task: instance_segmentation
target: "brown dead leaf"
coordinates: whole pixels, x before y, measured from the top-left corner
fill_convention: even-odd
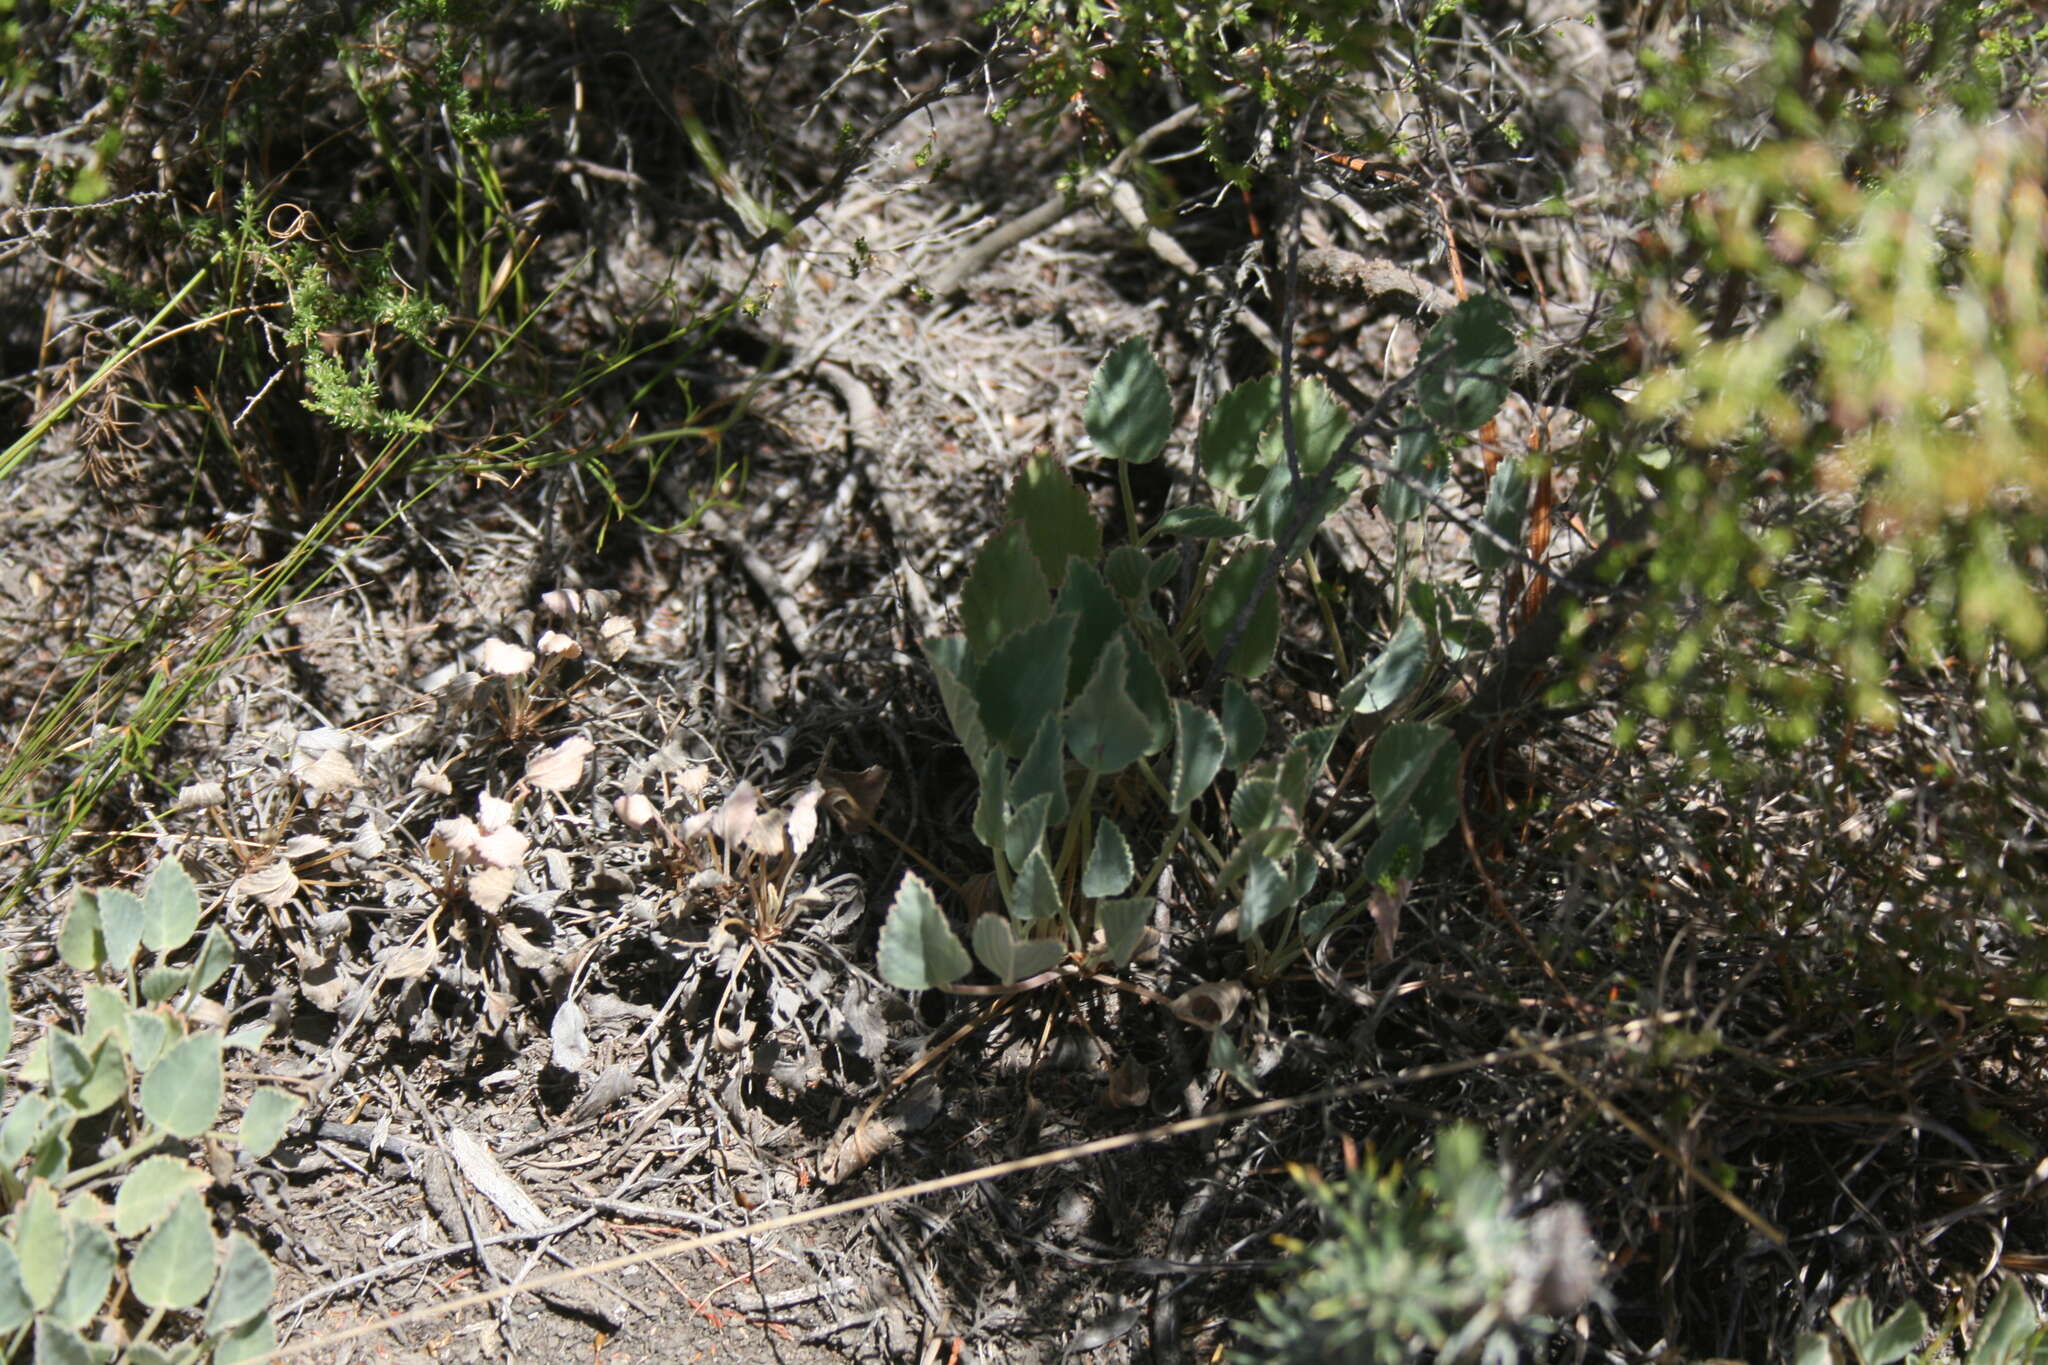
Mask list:
[[[1124,1057],[1109,1074],[1106,1098],[1111,1107],[1136,1108],[1144,1106],[1150,1099],[1149,1074],[1145,1066],[1129,1057]]]
[[[1199,984],[1184,992],[1171,1003],[1171,1012],[1182,1021],[1212,1032],[1228,1023],[1246,996],[1246,988],[1234,981]]]
[[[439,947],[433,944],[395,945],[379,953],[376,959],[384,966],[386,980],[403,980],[423,976],[437,964],[441,955]]]
[[[1377,887],[1371,891],[1368,904],[1376,928],[1373,957],[1376,965],[1384,965],[1392,961],[1400,924],[1401,910],[1410,886],[1408,879],[1398,879],[1391,891]]]
[[[823,789],[825,803],[847,833],[858,833],[873,821],[889,780],[888,771],[877,765],[857,772],[843,771],[821,765],[816,778]]]

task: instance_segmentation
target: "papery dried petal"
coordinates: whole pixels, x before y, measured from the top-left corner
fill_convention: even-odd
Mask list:
[[[813,782],[802,791],[791,806],[788,817],[787,829],[790,846],[795,857],[801,858],[815,838],[818,826],[818,807],[824,795],[824,790],[820,783]]]
[[[486,640],[477,650],[478,665],[487,673],[502,676],[520,676],[530,671],[535,662],[535,655],[524,647],[494,638]]]
[[[576,786],[582,779],[586,759],[594,749],[593,742],[582,736],[570,736],[552,748],[533,755],[528,761],[524,776],[528,785],[540,790],[557,792],[566,791]]]
[[[636,640],[637,630],[631,619],[623,616],[612,616],[605,619],[599,629],[599,650],[607,661],[616,662],[624,657],[632,648]]]
[[[491,912],[499,911],[509,898],[517,880],[517,867],[493,866],[481,870],[468,879],[467,890],[472,901],[481,909]]]
[[[553,631],[547,631],[542,634],[536,642],[536,651],[544,657],[562,657],[573,659],[580,656],[582,648],[578,642],[569,636]]]
[[[478,839],[475,849],[475,856],[480,861],[494,867],[515,869],[520,866],[530,845],[529,839],[518,829],[510,825],[485,833]]]
[[[658,812],[653,802],[643,794],[635,792],[620,796],[614,801],[614,810],[622,822],[630,828],[637,829],[643,828],[657,817]]]
[[[485,832],[495,831],[508,825],[516,812],[512,803],[487,792],[480,792],[478,799],[478,826]]]

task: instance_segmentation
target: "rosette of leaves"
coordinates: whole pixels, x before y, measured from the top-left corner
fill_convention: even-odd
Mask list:
[[[1153,888],[1171,857],[1191,842],[1201,878],[1229,906],[1260,971],[1275,971],[1346,914],[1362,890],[1402,877],[1457,821],[1457,748],[1448,729],[1418,716],[1438,665],[1484,645],[1471,599],[1456,582],[1412,584],[1409,611],[1340,697],[1340,715],[1362,718],[1372,811],[1320,852],[1308,836],[1311,797],[1344,726],[1313,727],[1266,751],[1273,727],[1251,689],[1273,667],[1282,626],[1276,572],[1364,481],[1352,417],[1320,382],[1293,387],[1291,420],[1283,420],[1281,384],[1268,377],[1225,395],[1202,421],[1196,456],[1213,501],[1169,508],[1130,543],[1109,547],[1087,495],[1060,464],[1043,456],[1027,465],[1010,494],[1008,525],[981,549],[962,592],[962,633],[923,642],[954,731],[980,778],[972,830],[990,852],[995,900],[961,942],[925,881],[906,876],[883,929],[879,964],[886,979],[907,990],[949,987],[980,964],[1006,985],[1036,979],[1070,960],[1090,970],[1127,964],[1154,912]],[[1482,298],[1456,308],[1429,336],[1398,437],[1408,473],[1381,491],[1429,489],[1459,435],[1488,421],[1503,399],[1514,342],[1504,307]],[[1176,424],[1166,377],[1142,339],[1117,346],[1093,375],[1085,418],[1096,451],[1117,466],[1128,525],[1139,525],[1127,467],[1159,459]],[[1519,533],[1524,474],[1510,461],[1496,478],[1486,517],[1508,536]],[[1350,886],[1319,891],[1332,853],[1374,832]],[[1225,675],[1215,703],[1203,691],[1208,672]]]
[[[57,944],[64,962],[85,975],[82,1015],[68,1027],[52,1026],[29,1048],[0,1122],[0,1195],[8,1209],[0,1241],[0,1358],[11,1360],[30,1342],[37,1365],[79,1362],[231,1362],[265,1356],[276,1344],[268,1308],[275,1278],[267,1255],[239,1231],[218,1239],[207,1204],[206,1147],[229,1142],[253,1158],[274,1148],[301,1102],[280,1089],[257,1089],[232,1132],[221,1129],[226,1054],[259,1046],[270,1027],[262,1023],[226,1034],[195,1022],[191,1007],[233,965],[233,946],[217,925],[200,934],[201,908],[195,885],[177,862],[157,866],[139,896],[117,888],[77,891]],[[0,1038],[12,1045],[14,1019],[0,988]]]

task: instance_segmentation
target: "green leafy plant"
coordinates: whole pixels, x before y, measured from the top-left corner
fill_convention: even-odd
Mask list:
[[[1256,1316],[1238,1324],[1239,1345],[1229,1357],[1243,1365],[1294,1362],[1406,1362],[1433,1352],[1436,1359],[1508,1362],[1591,1299],[1597,1284],[1596,1255],[1575,1205],[1556,1205],[1527,1219],[1515,1217],[1505,1184],[1475,1129],[1458,1125],[1439,1136],[1434,1164],[1411,1180],[1397,1164],[1383,1169],[1375,1158],[1333,1184],[1312,1171],[1294,1168],[1295,1179],[1329,1227],[1313,1242],[1279,1239],[1291,1256],[1286,1287],[1258,1294]]]
[[[2007,1280],[1981,1315],[1976,1317],[1965,1334],[1966,1307],[1959,1305],[1951,1314],[1945,1330],[1929,1343],[1929,1322],[1920,1308],[1910,1303],[1880,1323],[1870,1302],[1859,1296],[1846,1297],[1830,1311],[1835,1333],[1807,1333],[1800,1338],[1793,1352],[1794,1365],[1890,1365],[1900,1361],[1921,1365],[1950,1361],[1965,1365],[2035,1365],[2048,1359],[2048,1326],[2016,1277]],[[1959,1336],[1968,1343],[1967,1349],[1954,1348],[1949,1341]]]
[[[0,1359],[12,1359],[32,1336],[35,1361],[230,1362],[263,1356],[276,1345],[268,1308],[275,1276],[263,1250],[239,1231],[217,1239],[204,1194],[210,1184],[203,1153],[225,1139],[255,1158],[273,1149],[302,1102],[280,1089],[257,1089],[232,1136],[220,1131],[227,1053],[258,1047],[270,1028],[262,1023],[227,1034],[199,1022],[201,997],[234,963],[233,947],[217,924],[200,935],[201,907],[195,885],[178,862],[166,860],[151,874],[140,896],[118,888],[78,889],[58,939],[63,961],[91,979],[84,987],[82,1016],[69,1028],[53,1026],[29,1049],[0,1125],[0,1194],[8,1210],[0,1258]],[[13,1018],[0,991],[0,1035],[12,1040]]]
[[[1336,700],[1337,721],[1282,738],[1251,688],[1273,668],[1282,632],[1279,578],[1323,519],[1361,486],[1367,469],[1355,450],[1374,431],[1395,446],[1380,505],[1398,523],[1415,523],[1435,509],[1451,451],[1500,407],[1515,343],[1508,309],[1484,297],[1457,306],[1427,337],[1399,424],[1356,419],[1317,381],[1284,388],[1278,377],[1254,380],[1223,396],[1202,422],[1195,457],[1214,501],[1170,508],[1127,543],[1109,548],[1085,493],[1053,459],[1031,461],[1011,491],[1009,524],[983,547],[962,590],[962,634],[924,642],[951,722],[980,779],[973,829],[993,860],[967,951],[923,880],[906,878],[881,935],[882,975],[905,989],[946,988],[980,963],[1006,985],[1035,980],[1069,962],[1087,971],[1128,964],[1154,914],[1156,885],[1170,860],[1191,845],[1188,873],[1216,906],[1230,905],[1256,974],[1271,976],[1358,906],[1367,889],[1396,886],[1458,821],[1458,751],[1450,730],[1429,717],[1443,702],[1427,685],[1438,664],[1471,652],[1487,633],[1458,581],[1402,583],[1408,610]],[[1095,372],[1084,414],[1097,453],[1117,466],[1126,526],[1141,525],[1128,468],[1160,458],[1174,431],[1174,408],[1164,373],[1141,339],[1116,347]],[[1318,837],[1317,786],[1346,729],[1354,731],[1345,782],[1363,773],[1370,802],[1345,830]],[[1525,473],[1511,460],[1495,476],[1486,519],[1506,547],[1520,528]],[[1474,555],[1481,578],[1508,557]],[[1346,657],[1325,603],[1333,653]]]

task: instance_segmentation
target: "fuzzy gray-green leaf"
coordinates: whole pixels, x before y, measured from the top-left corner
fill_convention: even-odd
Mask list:
[[[71,1236],[68,1261],[59,1291],[48,1311],[51,1318],[73,1329],[83,1329],[94,1320],[105,1301],[113,1279],[117,1258],[117,1248],[112,1238],[99,1226],[84,1219],[73,1219],[70,1225]]]
[[[69,1233],[49,1182],[40,1179],[32,1181],[14,1220],[13,1244],[19,1263],[23,1287],[31,1304],[39,1313],[49,1308],[60,1289],[69,1251]]]
[[[303,1106],[303,1101],[286,1091],[273,1087],[261,1087],[253,1093],[245,1110],[238,1132],[242,1149],[251,1158],[260,1159],[268,1155],[281,1139],[288,1124]]]
[[[1171,776],[1168,791],[1168,810],[1176,816],[1185,813],[1213,782],[1224,761],[1227,749],[1224,731],[1217,719],[1205,710],[1186,701],[1176,700],[1174,704],[1175,730]]]
[[[1023,526],[1029,544],[1053,590],[1058,590],[1064,580],[1072,557],[1091,564],[1101,555],[1102,531],[1092,512],[1088,495],[1074,483],[1067,471],[1047,455],[1028,461],[1011,491],[1009,511]]]
[[[1022,924],[1033,924],[1057,916],[1062,906],[1050,861],[1042,847],[1035,849],[1024,859],[1012,884],[1010,908],[1013,919]]]
[[[1221,723],[1225,740],[1224,765],[1234,771],[1241,770],[1256,757],[1264,741],[1267,725],[1266,716],[1237,679],[1227,679],[1224,684],[1221,714]]]
[[[1279,411],[1279,387],[1277,376],[1242,383],[1213,404],[1204,421],[1198,447],[1200,465],[1205,480],[1227,497],[1248,498],[1256,495],[1266,479],[1259,437]]]
[[[274,1270],[268,1258],[254,1242],[239,1232],[229,1234],[220,1273],[207,1309],[204,1330],[208,1336],[217,1336],[251,1321],[268,1308],[275,1286]]]
[[[1082,894],[1091,898],[1116,897],[1129,887],[1136,874],[1133,858],[1128,844],[1118,826],[1106,817],[1100,817],[1098,821],[1093,849],[1081,883]]]
[[[73,899],[57,938],[57,949],[62,960],[74,970],[83,973],[95,972],[107,960],[106,948],[102,935],[97,894],[85,887],[74,891]]]
[[[971,971],[972,960],[946,921],[929,888],[916,875],[907,873],[896,895],[881,932],[878,961],[882,977],[901,989],[926,990],[950,984]]]
[[[136,1249],[129,1270],[130,1288],[141,1303],[151,1308],[182,1309],[193,1307],[204,1299],[214,1280],[215,1244],[204,1202],[199,1193],[186,1193]]]
[[[1161,453],[1173,429],[1173,413],[1170,393],[1163,373],[1143,338],[1134,337],[1112,350],[1095,371],[1084,408],[1084,423],[1090,437],[1104,457],[1134,464],[1148,463]]]
[[[1068,661],[1076,625],[1076,617],[1061,614],[1021,630],[998,646],[985,661],[974,686],[975,701],[990,738],[1012,758],[1022,758],[1047,717],[1056,713],[1065,705]]]
[[[1096,908],[1097,922],[1101,927],[1111,960],[1119,969],[1127,965],[1142,939],[1143,932],[1156,907],[1151,897],[1134,897],[1101,902]]]
[[[1121,771],[1149,751],[1153,737],[1151,722],[1130,696],[1124,636],[1111,640],[1098,662],[1094,676],[1075,701],[1066,718],[1067,744],[1074,756],[1092,771],[1103,775]]]
[[[0,1241],[0,1333],[11,1333],[30,1320],[36,1310],[23,1278],[22,1268],[12,1245]]]
[[[125,1176],[114,1201],[114,1224],[116,1232],[125,1237],[135,1237],[150,1229],[187,1194],[205,1189],[210,1182],[208,1175],[185,1161],[166,1153],[146,1157]]]
[[[199,921],[201,908],[196,886],[177,858],[166,858],[160,862],[146,882],[142,899],[142,945],[159,954],[173,952],[190,942]]]
[[[1065,946],[1056,939],[1018,939],[1007,916],[985,913],[978,917],[971,934],[976,957],[1006,985],[1035,976],[1056,966],[1065,956]]]
[[[222,1040],[218,1034],[203,1033],[190,1036],[170,1047],[144,1077],[138,1093],[145,1117],[178,1138],[194,1139],[205,1133],[217,1119],[223,1096]]]
[[[1051,615],[1051,594],[1048,579],[1031,547],[1023,526],[1013,524],[990,539],[980,552],[962,590],[960,613],[968,644],[977,660],[985,660],[1000,644]]]
[[[1215,576],[1200,609],[1204,645],[1212,655],[1219,653],[1243,606],[1259,588],[1270,547],[1251,543],[1240,550]],[[1280,622],[1278,592],[1269,584],[1251,613],[1248,625],[1227,665],[1228,671],[1243,677],[1258,677],[1271,667],[1278,640]]]
[[[1524,463],[1519,459],[1507,459],[1496,470],[1490,484],[1483,515],[1483,523],[1493,536],[1474,535],[1470,543],[1474,562],[1483,571],[1491,571],[1508,562],[1510,554],[1499,542],[1519,545],[1525,516],[1529,479]]]

